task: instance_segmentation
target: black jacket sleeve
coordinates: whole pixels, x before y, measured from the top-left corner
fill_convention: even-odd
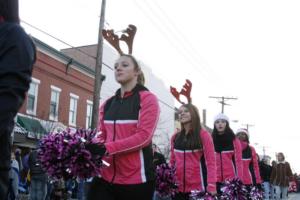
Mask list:
[[[13,120],[24,100],[25,96],[30,84],[33,64],[35,60],[35,47],[31,39],[18,24],[10,23],[1,23],[0,26],[0,137],[12,131],[14,124]]]

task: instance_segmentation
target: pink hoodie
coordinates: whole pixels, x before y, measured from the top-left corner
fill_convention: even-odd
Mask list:
[[[243,171],[242,156],[242,152],[241,145],[239,141],[236,137],[233,141],[233,149],[219,152],[215,152],[216,157],[217,169],[217,182],[223,183],[227,180],[238,177],[239,178],[243,181]]]
[[[213,141],[211,135],[207,131],[202,129],[200,132],[200,136],[202,143],[202,149],[192,149],[186,150],[178,149],[174,144],[176,137],[180,133],[175,133],[171,140],[171,152],[170,165],[176,167],[176,175],[180,192],[191,192],[191,190],[198,190],[203,191],[207,190],[209,192],[216,191],[216,163],[214,153],[214,148]],[[202,170],[206,168],[206,171]],[[206,183],[207,185],[205,189]]]
[[[242,147],[243,153],[242,157],[243,167],[243,180],[245,185],[261,184],[262,183],[260,175],[258,162],[256,153],[255,149],[246,142],[242,141],[240,141]]]

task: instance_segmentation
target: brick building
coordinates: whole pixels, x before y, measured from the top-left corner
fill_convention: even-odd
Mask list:
[[[94,76],[94,71],[90,68],[76,61],[68,56],[37,39],[34,39],[37,49],[37,60],[33,69],[32,81],[25,101],[18,113],[16,120],[17,124],[14,133],[14,145],[27,146],[31,147],[35,145],[37,140],[44,134],[50,131],[55,131],[67,127],[79,127],[88,128],[91,122]]]

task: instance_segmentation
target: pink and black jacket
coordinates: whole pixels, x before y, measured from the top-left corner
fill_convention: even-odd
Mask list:
[[[259,167],[256,153],[255,149],[246,142],[242,141],[240,141],[242,148],[242,152],[243,172],[243,183],[246,185],[253,185],[260,184],[262,183],[260,175]]]
[[[197,149],[186,148],[191,139],[190,134],[180,133],[175,133],[171,140],[171,155],[170,162],[171,166],[175,166],[178,185],[179,187],[179,191],[185,193],[191,192],[191,190],[195,190],[212,192],[216,190],[216,165],[214,153],[214,148],[212,138],[210,134],[206,131],[202,129],[199,134],[202,144],[202,146]]]
[[[234,178],[239,178],[242,182],[243,180],[243,173],[242,152],[241,145],[239,139],[235,138],[236,137],[225,133],[225,134],[221,135],[217,135],[217,134],[213,136],[215,151],[216,160],[217,168],[217,182],[219,183],[223,183],[227,180]]]
[[[107,100],[100,108],[100,116],[98,128],[102,133],[100,134],[99,139],[105,142],[105,146],[109,155],[103,159],[111,165],[102,169],[100,173],[102,178],[110,183],[121,184],[138,184],[147,182],[155,179],[153,160],[152,144],[152,137],[156,128],[159,116],[159,106],[156,96],[150,92],[143,86],[138,84],[131,92],[126,92],[123,98],[120,96],[120,88],[114,96]]]

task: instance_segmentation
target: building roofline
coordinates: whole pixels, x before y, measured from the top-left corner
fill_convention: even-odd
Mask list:
[[[66,48],[60,49],[63,50],[75,49],[87,47],[95,46],[98,44],[91,44],[89,45],[85,45],[74,47]]]
[[[95,76],[95,71],[72,58],[61,52],[52,47],[38,39],[34,37],[32,37],[36,46],[56,56],[61,59],[67,63],[71,62],[72,65],[84,71],[93,76]]]

